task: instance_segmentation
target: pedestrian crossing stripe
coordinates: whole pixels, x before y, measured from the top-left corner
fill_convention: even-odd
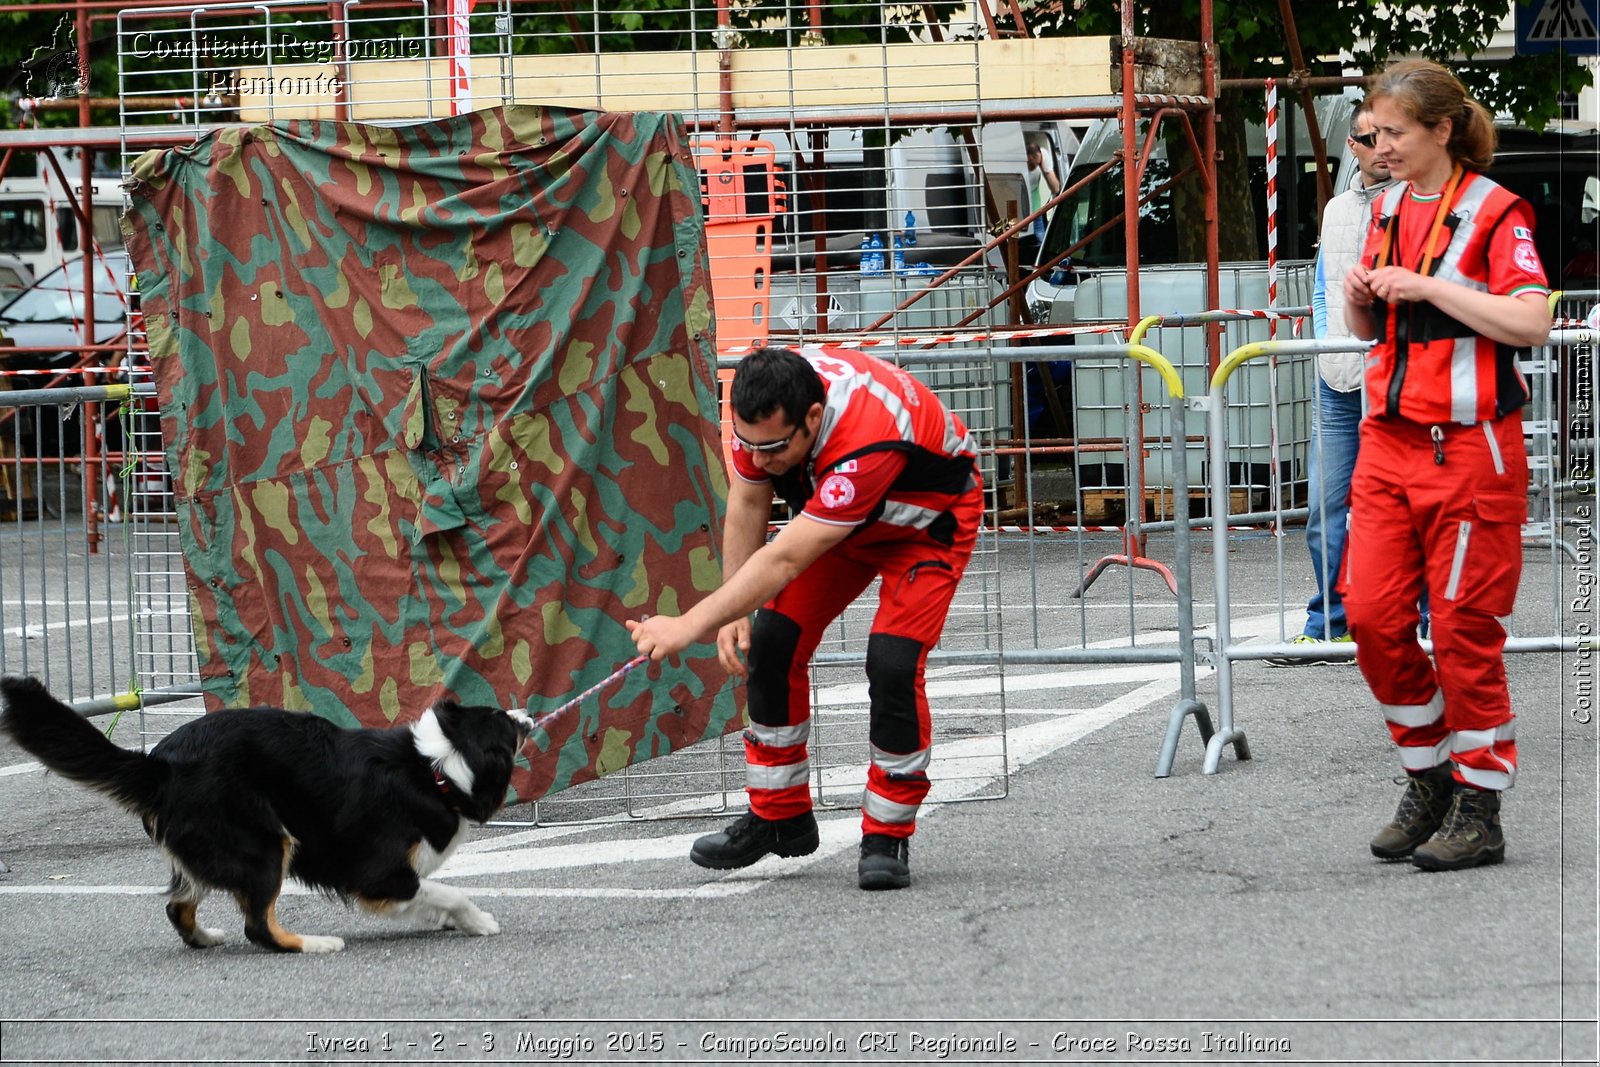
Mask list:
[[[1597,27],[1581,0],[1545,0],[1544,6],[1534,20],[1527,34],[1527,40],[1531,42],[1554,42],[1568,40],[1594,40],[1597,36]]]

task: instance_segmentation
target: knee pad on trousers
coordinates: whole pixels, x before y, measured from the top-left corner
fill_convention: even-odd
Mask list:
[[[790,677],[801,634],[801,626],[792,619],[778,612],[763,608],[756,613],[752,626],[751,645],[748,656],[747,705],[751,721],[767,726],[783,726],[789,724]]]
[[[870,743],[876,747],[890,753],[913,753],[922,747],[921,743],[916,690],[917,673],[924,649],[920,642],[895,635],[874,633],[869,636],[865,669],[869,684],[870,706]]]

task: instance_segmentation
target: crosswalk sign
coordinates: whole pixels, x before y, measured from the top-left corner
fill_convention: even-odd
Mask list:
[[[1561,50],[1571,55],[1600,55],[1600,0],[1529,0],[1516,4],[1516,53],[1526,55],[1545,54]]]

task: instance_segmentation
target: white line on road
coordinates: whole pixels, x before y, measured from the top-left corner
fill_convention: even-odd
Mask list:
[[[66,629],[70,627],[100,627],[116,624],[124,624],[130,621],[131,615],[107,615],[80,619],[68,618],[55,620],[44,623],[29,623],[4,629],[4,637],[35,638],[44,636],[47,632]]]
[[[1044,673],[1007,675],[1006,689],[1080,689],[1095,685],[1144,683],[1102,704],[1087,708],[1062,709],[1012,725],[1004,734],[1007,765],[1011,774],[1133,713],[1171,700],[1178,692],[1178,671],[1175,663],[1096,668],[1072,667]],[[662,861],[686,863],[689,847],[700,832],[553,844],[555,840],[618,829],[618,823],[533,828],[466,843],[434,877],[456,879]],[[766,858],[751,867],[719,876],[697,886],[677,888],[487,886],[463,885],[462,890],[477,897],[543,897],[708,899],[746,894],[854,847],[859,841],[859,814],[852,810],[819,819],[820,847],[813,855],[797,859]],[[993,737],[964,739],[936,745],[932,800],[949,802],[980,794],[995,784],[994,775],[938,780],[937,764],[983,755],[993,759]],[[0,895],[160,895],[166,890],[153,886],[55,884],[0,886]],[[861,766],[826,768],[821,786],[826,791],[860,785],[865,773]],[[1273,615],[1235,621],[1232,632],[1237,640],[1277,629],[1279,619]],[[967,683],[993,679],[929,680],[930,694],[967,695]],[[865,686],[827,686],[828,696],[836,701],[848,693],[865,703]],[[643,814],[675,814],[685,802],[680,801]],[[0,775],[21,773],[30,766],[0,769]],[[937,816],[938,807],[925,808],[921,818]],[[311,892],[291,885],[285,891],[299,895]],[[1197,677],[1209,677],[1210,669],[1200,669]],[[1157,645],[1166,635],[1153,635]]]

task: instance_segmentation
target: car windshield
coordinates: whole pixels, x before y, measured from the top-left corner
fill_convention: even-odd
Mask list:
[[[0,308],[0,320],[18,323],[73,322],[82,320],[84,297],[83,270],[84,260],[80,258],[52,271],[10,303]],[[116,322],[125,319],[127,312],[126,290],[128,270],[126,257],[94,258],[92,271],[95,293],[95,320],[101,322]]]

